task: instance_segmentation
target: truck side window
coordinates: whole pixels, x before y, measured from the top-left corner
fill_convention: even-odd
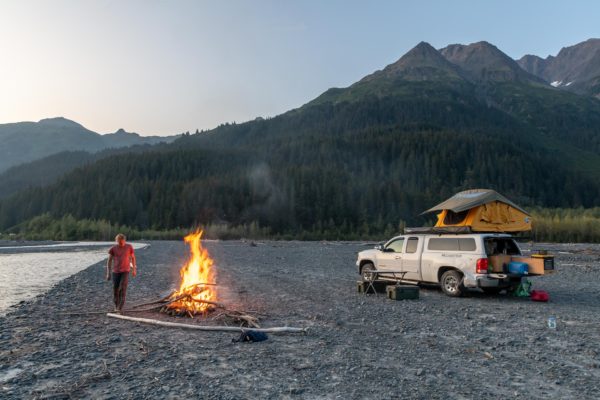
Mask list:
[[[428,245],[428,250],[447,251],[459,251],[459,244],[458,239],[450,238],[430,238]]]
[[[459,249],[462,251],[474,251],[476,250],[476,246],[475,239],[471,238],[462,238],[460,239],[459,240]]]
[[[416,253],[418,246],[418,238],[412,238],[412,237],[407,240],[406,251],[406,253]]]
[[[402,250],[404,242],[404,238],[400,238],[400,239],[395,240],[387,245],[386,248],[387,249],[393,250],[393,252],[400,253],[402,253]]]

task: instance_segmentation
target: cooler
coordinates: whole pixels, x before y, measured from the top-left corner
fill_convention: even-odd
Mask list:
[[[524,262],[514,261],[512,261],[508,263],[508,273],[512,274],[521,275],[527,275],[529,272],[528,264]]]

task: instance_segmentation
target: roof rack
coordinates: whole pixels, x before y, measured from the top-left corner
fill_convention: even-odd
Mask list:
[[[405,234],[444,234],[469,234],[473,232],[470,226],[463,226],[459,227],[407,227],[403,230]]]
[[[403,234],[472,234],[476,233],[481,234],[507,234],[514,235],[523,234],[526,232],[513,232],[491,231],[473,231],[470,226],[461,226],[459,227],[408,227],[404,228]],[[528,236],[523,236],[524,239]]]

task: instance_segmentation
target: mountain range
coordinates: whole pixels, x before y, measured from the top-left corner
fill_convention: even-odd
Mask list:
[[[141,136],[136,133],[131,133],[121,129],[113,133],[102,135],[87,129],[78,123],[64,118],[63,117],[43,119],[38,122],[24,122],[0,124],[0,173],[12,166],[40,159],[59,152],[80,150],[90,152],[96,152],[104,149],[125,147],[136,145],[172,142],[176,137]]]
[[[535,55],[526,55],[519,59],[518,63],[523,69],[536,76],[555,87],[581,94],[594,96],[600,99],[600,39],[590,39],[581,43],[561,49],[559,53],[555,56],[549,56],[544,59]]]
[[[478,186],[496,189],[523,206],[566,207],[590,207],[600,205],[600,102],[592,92],[573,92],[570,85],[554,85],[537,69],[528,70],[487,41],[466,45],[451,45],[439,50],[422,41],[397,61],[345,88],[331,88],[307,104],[270,119],[259,119],[240,124],[224,124],[211,131],[181,137],[171,143],[156,145],[137,153],[111,154],[83,165],[47,186],[25,189],[0,201],[0,229],[17,229],[32,218],[47,212],[55,218],[70,214],[76,218],[101,219],[142,229],[166,229],[213,223],[262,226],[275,234],[311,233],[315,237],[357,237],[374,232],[394,232],[401,221],[417,224],[425,222],[420,212],[457,191]],[[594,57],[589,58],[588,72],[594,69]],[[569,68],[575,68],[581,60],[572,60]]]

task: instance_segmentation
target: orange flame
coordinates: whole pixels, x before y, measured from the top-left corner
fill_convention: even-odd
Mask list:
[[[183,240],[189,245],[191,255],[189,259],[186,263],[180,270],[181,281],[179,290],[172,294],[173,298],[188,294],[188,297],[170,304],[169,308],[177,310],[181,312],[190,312],[194,314],[206,311],[210,306],[210,304],[193,300],[211,301],[215,301],[216,297],[215,286],[211,285],[214,277],[213,262],[206,249],[203,248],[201,242],[202,230],[199,230],[186,236]]]

